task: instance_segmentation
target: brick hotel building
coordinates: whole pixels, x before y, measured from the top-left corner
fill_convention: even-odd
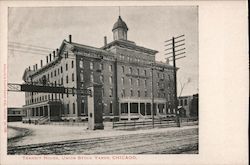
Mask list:
[[[83,89],[91,83],[103,84],[102,89],[102,104],[103,118],[108,119],[129,120],[151,118],[153,113],[151,106],[153,102],[154,114],[157,117],[167,117],[175,114],[174,105],[174,78],[173,67],[166,62],[156,62],[155,57],[157,51],[151,49],[136,45],[136,43],[127,39],[128,27],[120,16],[114,25],[112,30],[113,34],[113,41],[108,44],[105,36],[104,39],[104,46],[100,48],[84,45],[73,42],[70,34],[68,41],[64,40],[59,48],[51,54],[46,57],[46,61],[41,60],[39,69],[37,64],[33,65],[33,68],[29,67],[24,71],[23,80],[27,83],[31,82],[36,83],[40,83],[45,79],[49,84],[60,85],[66,87],[73,87],[79,89]],[[75,121],[86,120],[88,116],[87,97],[79,94],[55,94],[47,93],[25,92],[25,104],[23,108],[27,118],[32,119],[38,119],[42,117],[49,117],[50,120],[60,120]]]

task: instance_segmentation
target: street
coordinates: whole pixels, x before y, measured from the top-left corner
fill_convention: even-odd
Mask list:
[[[39,144],[35,144],[18,146],[8,147],[8,154],[44,155],[49,154],[63,155],[84,154],[86,155],[91,154],[168,154],[191,153],[198,153],[198,127],[191,127],[184,129],[177,129],[164,132],[163,131],[155,132],[138,133],[125,135],[121,135],[108,137],[92,138],[77,140],[71,140],[58,142],[54,142]]]

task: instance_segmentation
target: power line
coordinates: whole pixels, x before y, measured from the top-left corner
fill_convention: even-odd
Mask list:
[[[53,51],[53,48],[51,48],[39,46],[29,44],[25,44],[23,43],[10,41],[9,43],[12,44],[14,44],[26,46],[38,48],[45,49],[52,51]]]
[[[49,53],[52,51],[46,50],[44,50],[30,47],[26,47],[11,45],[7,45],[11,48],[15,48],[29,51],[30,50],[34,51],[43,52]]]
[[[33,54],[44,56],[48,55],[44,53],[45,54],[38,52],[27,51],[15,49],[7,49],[11,51],[25,53],[31,54],[35,55]]]

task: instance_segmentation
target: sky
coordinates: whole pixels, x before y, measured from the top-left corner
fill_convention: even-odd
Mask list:
[[[23,83],[22,76],[26,67],[36,64],[40,65],[40,59],[45,60],[49,52],[38,54],[16,51],[17,47],[13,47],[13,42],[18,43],[49,48],[53,50],[59,47],[64,39],[68,40],[68,35],[71,34],[73,42],[96,47],[102,47],[104,43],[104,36],[107,36],[108,42],[113,42],[112,26],[117,21],[119,14],[119,7],[29,7],[16,7],[14,8],[9,8],[8,19],[8,41],[11,46],[8,52],[8,83]],[[165,61],[166,56],[164,41],[183,34],[185,35],[185,58],[178,60],[176,64],[179,69],[177,73],[178,91],[178,97],[180,93],[180,84],[186,83],[188,79],[192,80],[186,84],[181,95],[184,96],[198,93],[198,63],[199,59],[198,50],[198,6],[147,6],[130,7],[120,6],[120,14],[122,18],[126,23],[129,29],[128,34],[128,40],[133,41],[138,45],[159,51],[156,57],[156,61]],[[8,107],[20,107],[24,105],[25,101],[23,92],[8,92]]]

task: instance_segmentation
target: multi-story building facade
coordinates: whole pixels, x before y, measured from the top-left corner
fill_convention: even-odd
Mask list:
[[[23,80],[27,83],[40,83],[44,81],[55,86],[73,87],[77,89],[83,89],[92,84],[102,84],[102,109],[104,118],[112,119],[114,118],[122,120],[123,119],[127,120],[143,118],[151,118],[153,111],[155,116],[166,116],[175,114],[174,105],[174,68],[166,62],[156,62],[155,57],[157,51],[137,45],[135,42],[127,40],[127,36],[128,28],[126,24],[120,16],[112,28],[114,41],[108,44],[105,36],[104,41],[104,46],[99,48],[88,46],[72,42],[71,34],[68,41],[64,40],[59,48],[50,55],[46,57],[46,62],[40,61],[40,69],[36,63],[31,70],[31,66],[24,71]],[[28,118],[38,118],[42,116],[49,116],[51,120],[82,120],[87,119],[88,110],[87,103],[87,97],[79,94],[67,94],[31,93],[25,92],[25,100],[26,104],[23,107]]]
[[[198,94],[194,94],[196,95],[186,96],[182,96],[178,97],[178,104],[180,109],[182,109],[182,111],[180,111],[181,115],[181,116],[186,117],[197,117],[198,115]]]

